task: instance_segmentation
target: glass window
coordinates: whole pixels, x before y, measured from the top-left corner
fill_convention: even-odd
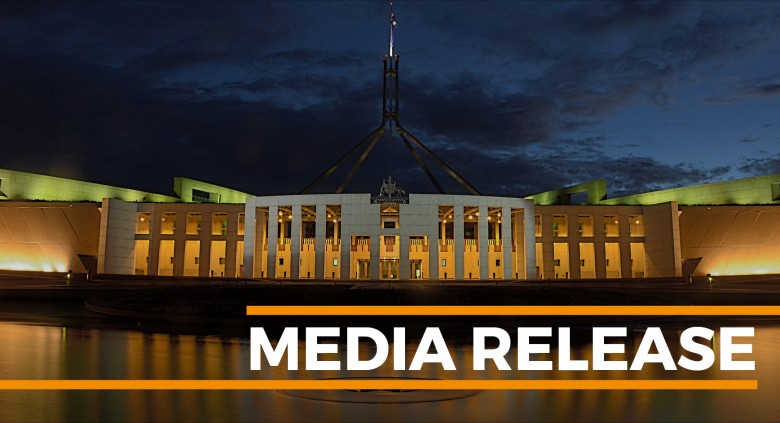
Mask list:
[[[643,217],[642,215],[629,215],[629,237],[641,237],[645,236],[644,232]]]
[[[567,215],[553,215],[553,237],[568,237]]]
[[[176,212],[166,212],[162,213],[161,224],[161,234],[166,235],[172,235],[175,233],[176,221]]]
[[[187,213],[187,217],[186,234],[189,235],[200,235],[201,229],[201,223],[202,217],[201,213],[197,212]]]
[[[136,234],[149,234],[151,225],[151,212],[142,212],[138,213],[137,220],[137,225]]]
[[[537,237],[541,237],[542,235],[541,219],[541,215],[535,215],[535,236]]]
[[[604,215],[604,233],[606,237],[619,237],[619,221],[617,215]]]
[[[593,215],[578,215],[579,235],[581,237],[594,237],[593,222]]]
[[[244,235],[245,233],[245,215],[244,213],[240,213],[238,219],[238,235]]]
[[[212,235],[226,235],[227,231],[227,213],[212,213]]]

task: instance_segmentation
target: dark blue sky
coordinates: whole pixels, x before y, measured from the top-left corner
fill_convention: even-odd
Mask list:
[[[396,1],[396,53],[401,55],[401,116],[405,127],[485,194],[520,196],[596,179],[608,179],[610,196],[780,172],[780,2],[416,2]],[[0,2],[0,168],[64,176],[170,194],[173,176],[188,176],[258,194],[297,193],[379,124],[381,97],[381,55],[387,52],[389,2],[185,2],[117,3],[112,2]],[[433,188],[396,135],[392,150],[384,139],[350,184],[347,192],[375,192],[393,158],[393,175],[408,192],[433,192]],[[343,166],[319,191],[334,191],[350,166]],[[448,191],[464,191],[436,168],[436,175]]]

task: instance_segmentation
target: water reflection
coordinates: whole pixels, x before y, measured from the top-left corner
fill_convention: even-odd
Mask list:
[[[0,323],[0,379],[275,379],[398,376],[453,379],[759,379],[759,391],[484,391],[473,397],[445,402],[405,404],[347,404],[320,402],[289,397],[272,391],[0,391],[0,421],[366,421],[438,420],[451,421],[675,421],[687,420],[736,421],[775,421],[780,413],[780,402],[775,399],[780,390],[780,364],[775,357],[780,348],[780,324],[757,326],[750,358],[756,361],[756,372],[725,372],[719,370],[719,356],[711,369],[703,372],[665,371],[661,364],[646,364],[641,371],[590,371],[586,372],[534,371],[500,371],[489,361],[484,372],[472,371],[471,337],[447,337],[457,370],[444,372],[439,365],[427,365],[419,372],[397,372],[392,369],[392,353],[385,366],[373,371],[356,372],[334,371],[306,371],[292,372],[264,365],[262,372],[249,371],[249,345],[247,339],[225,339],[217,337],[163,334]],[[572,332],[572,359],[591,360],[590,329]],[[670,350],[676,361],[683,351],[678,342],[682,329],[698,324],[679,322],[663,329]],[[642,328],[630,328],[626,346],[627,353],[611,359],[631,361],[644,333]],[[557,361],[557,350],[554,344],[550,354],[539,354],[536,359]],[[346,359],[346,347],[342,345],[339,355],[322,355],[321,359]],[[411,362],[417,344],[410,340],[406,353],[407,364]],[[372,357],[375,351],[363,344],[360,355],[365,359]],[[506,360],[516,368],[517,357],[513,346]],[[301,344],[299,368],[304,369],[305,355]],[[731,322],[730,326],[750,326],[755,322]],[[686,352],[691,360],[699,357]]]

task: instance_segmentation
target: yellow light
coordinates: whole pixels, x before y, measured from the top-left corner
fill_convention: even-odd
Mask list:
[[[479,216],[479,212],[476,212],[475,215],[478,216]]]
[[[498,212],[498,216],[500,217],[501,216],[501,212]]]
[[[335,223],[338,221],[335,219],[332,221]]]
[[[639,224],[640,223],[639,220],[635,220],[637,221],[634,223]]]
[[[291,219],[294,217],[291,215],[287,217],[290,219]]]
[[[453,218],[453,215],[448,216],[451,218]]]
[[[143,217],[139,220],[144,221],[144,218]]]
[[[279,213],[279,216],[281,216],[283,215],[282,211],[279,211],[278,215]]]
[[[448,220],[443,220],[443,224],[444,222],[446,225],[447,221]]]
[[[329,218],[332,216],[329,214],[326,216]]]
[[[473,219],[474,218],[470,215],[469,214],[469,219]]]
[[[489,216],[486,218],[489,220],[492,218]]]
[[[498,219],[498,223],[501,223],[503,221],[499,220]]]
[[[282,219],[278,219],[278,222],[282,222]]]

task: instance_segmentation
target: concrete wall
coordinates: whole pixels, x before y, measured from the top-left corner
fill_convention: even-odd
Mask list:
[[[49,271],[65,272],[69,270],[80,272],[87,271],[77,255],[98,256],[99,233],[101,214],[97,204],[81,203],[60,203],[14,202],[0,202],[0,269],[12,270]]]
[[[780,206],[728,206],[714,207],[698,206],[680,208],[681,213],[679,217],[683,259],[701,259],[692,276],[717,275],[732,275],[780,273]]]
[[[670,202],[651,206],[643,206],[644,217],[647,261],[646,266],[646,277],[682,277],[680,231],[677,202]]]
[[[100,227],[98,262],[98,273],[117,274],[134,274],[135,244],[135,235],[138,204],[107,198],[103,200]]]

